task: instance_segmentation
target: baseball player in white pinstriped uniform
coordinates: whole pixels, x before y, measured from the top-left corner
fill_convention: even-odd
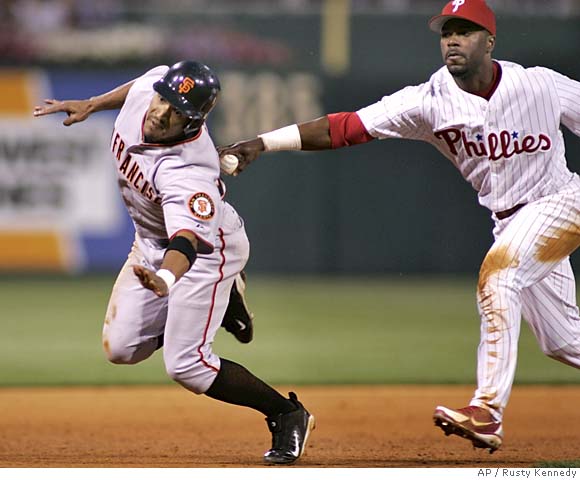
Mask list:
[[[84,101],[47,101],[48,106],[35,108],[35,116],[66,111],[68,125],[82,120],[95,110],[122,108],[116,120],[111,142],[111,149],[121,194],[136,229],[135,243],[115,283],[106,315],[103,333],[103,345],[109,361],[120,364],[134,364],[146,359],[162,344],[165,366],[169,376],[190,391],[229,403],[253,408],[264,414],[272,436],[272,447],[263,458],[269,464],[287,464],[295,462],[303,453],[308,435],[314,427],[314,419],[291,391],[288,400],[237,363],[219,357],[212,351],[212,342],[225,314],[238,321],[240,310],[248,316],[243,300],[243,282],[239,276],[249,256],[249,244],[242,221],[233,207],[223,200],[224,188],[220,179],[220,161],[204,121],[217,100],[220,87],[218,78],[208,67],[197,62],[185,61],[174,65],[154,68],[137,79],[106,94]],[[252,340],[240,332],[234,332],[241,341]],[[238,311],[225,310],[238,302]],[[233,286],[237,278],[239,290]]]
[[[456,434],[471,440],[474,446],[495,451],[503,441],[502,416],[510,395],[516,365],[518,340],[522,313],[530,325],[543,351],[557,360],[580,369],[580,320],[575,296],[576,286],[568,256],[580,246],[580,177],[567,169],[561,124],[580,137],[580,83],[547,68],[525,68],[516,64],[492,59],[496,29],[495,15],[483,0],[454,0],[446,4],[441,13],[429,21],[431,29],[441,34],[441,49],[445,65],[424,84],[405,88],[359,111],[333,114],[311,121],[269,132],[256,138],[219,149],[221,156],[236,155],[240,162],[236,173],[241,171],[263,151],[290,150],[318,150],[358,144],[377,138],[400,138],[420,140],[430,143],[452,162],[478,193],[480,203],[492,211],[495,241],[484,260],[479,275],[477,298],[481,321],[481,339],[478,351],[477,389],[468,407],[456,409],[438,406],[434,414],[435,423],[448,434]]]

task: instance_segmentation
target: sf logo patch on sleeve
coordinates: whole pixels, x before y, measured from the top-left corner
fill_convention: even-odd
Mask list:
[[[191,211],[195,217],[200,219],[205,220],[211,219],[214,215],[215,211],[214,204],[211,198],[205,193],[201,192],[195,194],[190,198],[189,203],[189,207]]]

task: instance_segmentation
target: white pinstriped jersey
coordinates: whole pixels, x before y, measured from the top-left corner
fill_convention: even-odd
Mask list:
[[[480,204],[495,212],[506,210],[518,204],[527,203],[557,192],[572,180],[574,174],[567,169],[561,123],[580,137],[580,83],[547,68],[537,67],[527,69],[515,63],[500,61],[502,77],[490,100],[468,93],[459,88],[445,66],[435,72],[427,83],[405,88],[357,112],[369,134],[377,138],[400,138],[422,140],[432,144],[450,160],[478,193]]]
[[[151,240],[161,246],[179,230],[191,230],[200,240],[199,253],[209,253],[213,250],[215,237],[221,220],[222,202],[218,186],[220,172],[218,155],[205,124],[197,137],[169,145],[144,144],[142,127],[145,116],[154,93],[152,86],[169,68],[161,65],[149,71],[135,81],[116,120],[111,145],[121,195],[135,226],[136,231],[141,238]]]

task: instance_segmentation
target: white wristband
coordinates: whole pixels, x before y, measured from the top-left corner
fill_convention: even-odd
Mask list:
[[[263,140],[265,151],[299,150],[302,150],[302,143],[300,134],[297,123],[263,134],[257,136]]]
[[[169,289],[173,286],[176,280],[176,278],[174,274],[170,271],[166,269],[158,269],[156,273],[157,276],[163,279]]]

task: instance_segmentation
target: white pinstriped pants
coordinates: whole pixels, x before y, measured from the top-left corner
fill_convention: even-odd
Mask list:
[[[478,307],[481,319],[481,340],[478,348],[477,389],[470,404],[491,408],[497,420],[501,420],[510,395],[516,369],[518,341],[522,314],[529,324],[545,354],[562,362],[580,369],[580,318],[576,300],[576,289],[574,276],[568,256],[580,246],[580,178],[576,177],[562,191],[526,205],[511,217],[497,221],[494,231],[495,241],[482,263],[478,286]]]

